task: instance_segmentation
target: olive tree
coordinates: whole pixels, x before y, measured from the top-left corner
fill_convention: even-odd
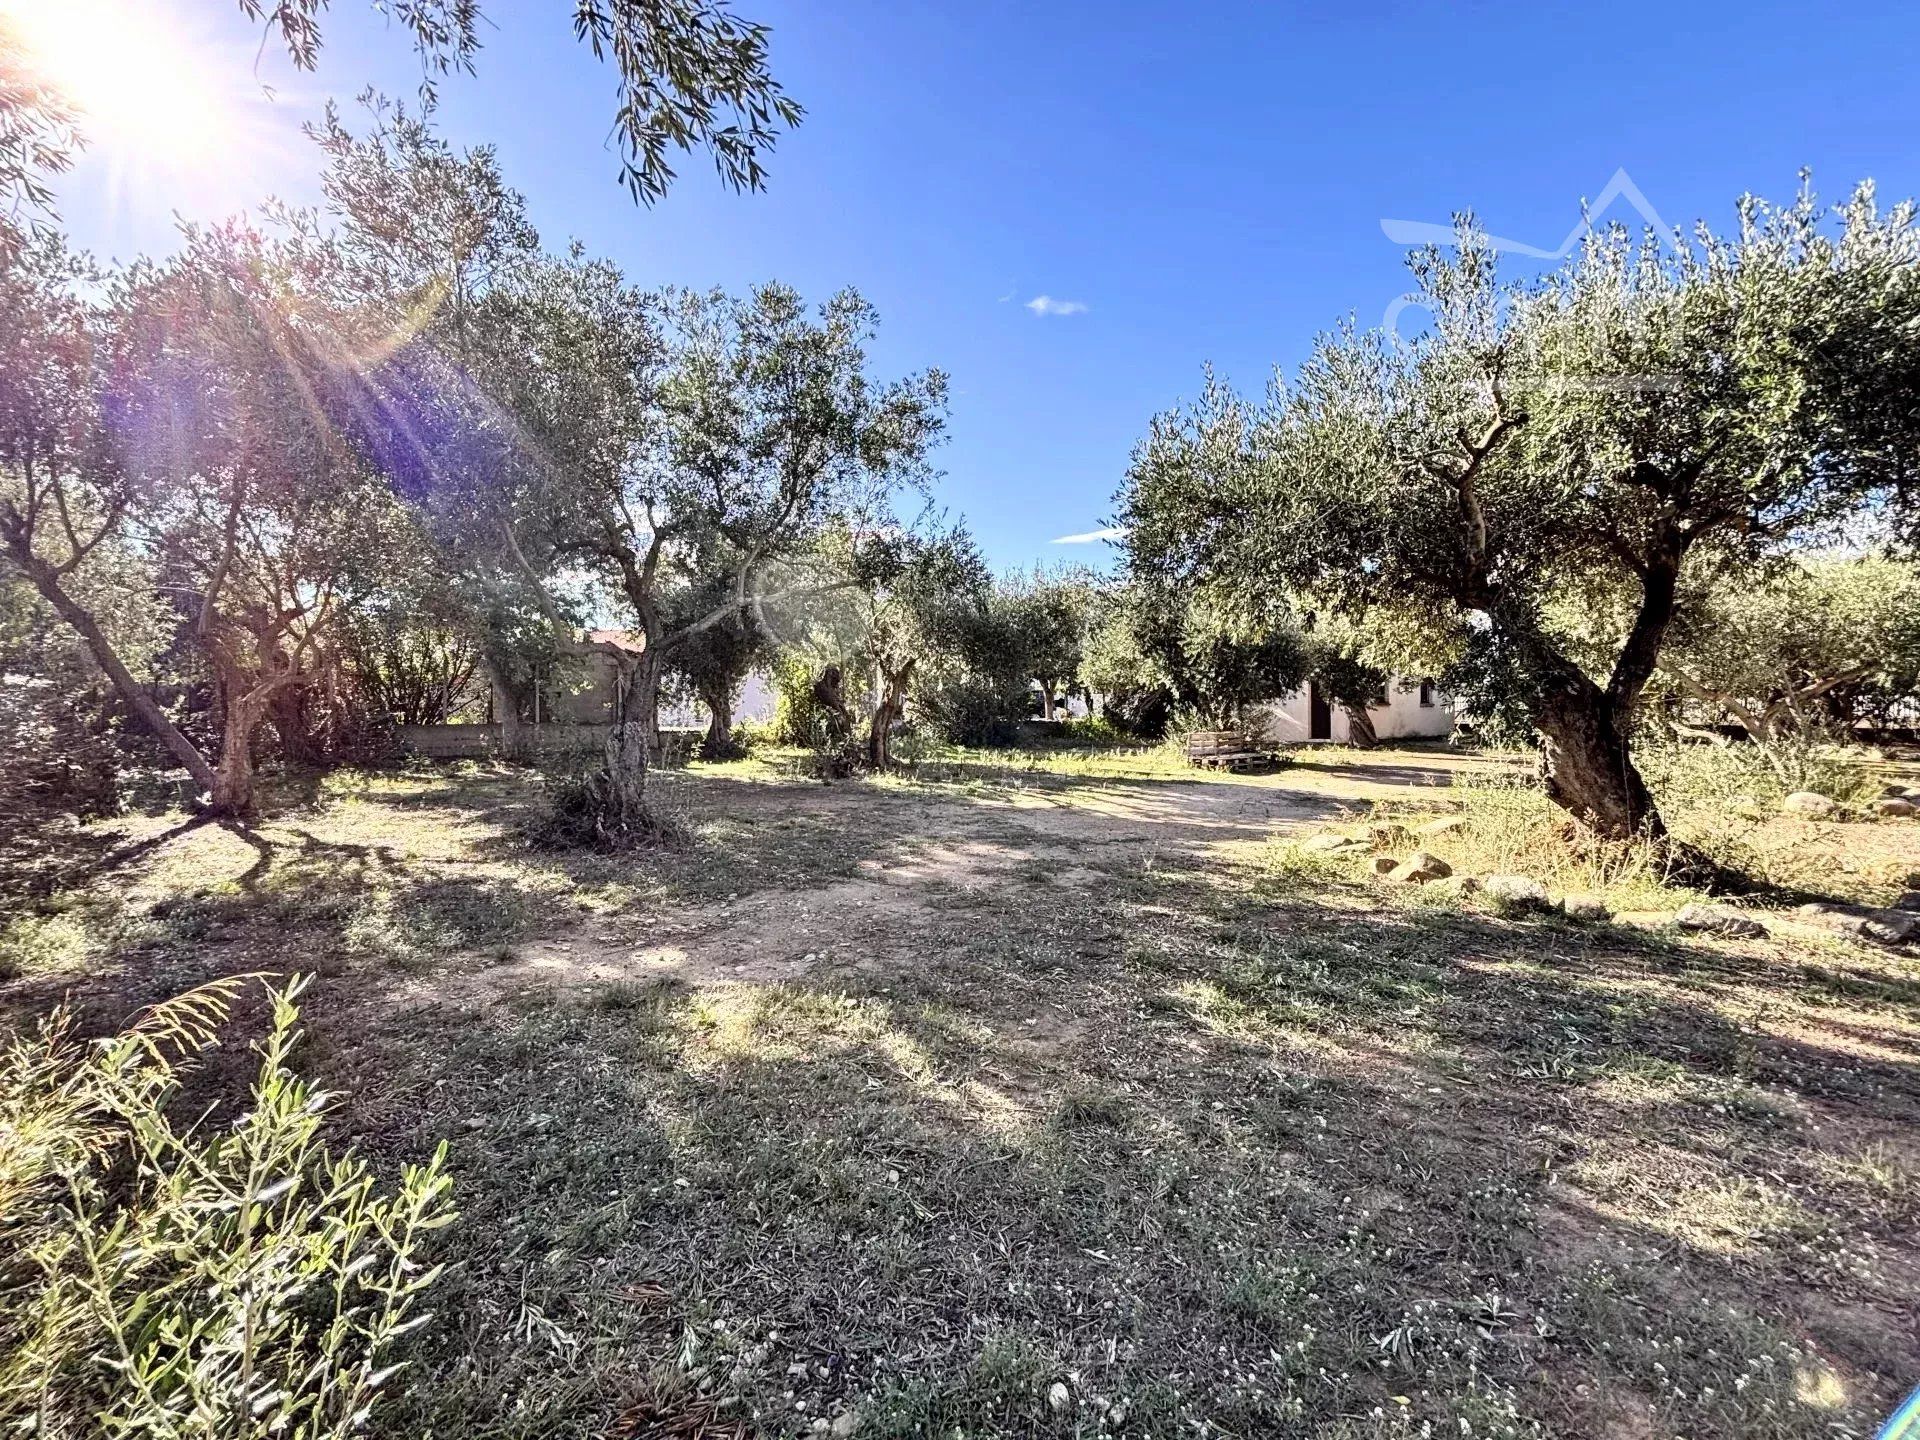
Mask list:
[[[661,199],[674,179],[673,152],[706,151],[723,184],[734,190],[761,190],[766,180],[764,158],[804,113],[768,71],[768,27],[736,16],[723,0],[572,0],[572,29],[597,61],[611,62],[617,78],[612,134],[620,153],[619,182],[642,204]],[[0,13],[0,260],[52,215],[51,178],[67,170],[86,137],[84,120],[54,83],[42,76],[14,22]],[[422,105],[432,109],[443,78],[476,69],[486,17],[480,0],[406,0],[392,7],[375,0],[374,10],[391,13],[420,58]],[[275,41],[298,70],[314,71],[321,60],[327,0],[237,0],[242,14],[263,26],[262,48]]]
[[[213,788],[214,768],[147,691],[138,674],[144,667],[88,590],[88,576],[99,558],[127,545],[133,489],[113,454],[101,401],[113,307],[102,296],[102,276],[51,235],[20,247],[0,269],[0,541],[8,566],[77,637],[120,696],[204,788]]]
[[[1785,784],[1797,784],[1795,770],[1807,745],[1843,734],[1860,720],[1891,718],[1920,695],[1920,569],[1882,556],[1794,558],[1770,573],[1711,582],[1684,613],[1663,656],[1654,682],[1702,709],[1709,721],[1730,717],[1761,750]]]
[[[171,584],[214,681],[221,740],[210,801],[216,813],[245,814],[253,805],[254,733],[269,716],[277,718],[283,742],[297,751],[303,692],[338,675],[345,618],[353,606],[409,548],[410,528],[381,474],[345,441],[335,420],[363,338],[332,304],[315,257],[298,245],[279,245],[241,227],[187,231],[184,251],[165,267],[137,272],[116,335],[112,389],[115,454],[137,497],[131,513]]]
[[[734,708],[744,682],[756,664],[770,657],[773,641],[765,623],[765,607],[731,607],[725,620],[701,629],[688,629],[685,638],[675,648],[669,663],[670,672],[682,681],[708,711],[708,727],[700,749],[704,759],[726,759],[737,753],[732,735]],[[673,602],[675,628],[727,606],[732,586],[731,577],[711,570],[682,589]]]
[[[665,670],[711,629],[751,619],[767,630],[766,609],[850,586],[851,577],[819,570],[820,542],[832,527],[881,512],[896,489],[925,483],[927,456],[944,425],[945,379],[937,370],[883,383],[869,376],[865,349],[877,320],[871,305],[849,290],[812,309],[790,288],[768,284],[743,297],[709,294],[650,295],[630,287],[615,269],[577,256],[544,263],[528,285],[492,307],[513,343],[495,343],[490,397],[515,424],[511,462],[491,471],[468,514],[494,527],[529,587],[544,594],[548,577],[571,566],[589,571],[606,587],[641,643],[617,655],[619,712],[607,764],[615,793],[640,816],[647,756],[657,747],[657,702]],[[692,592],[712,597],[704,610],[684,603]]]
[[[0,295],[16,350],[0,357],[7,495],[0,497],[0,536],[11,562],[81,638],[127,702],[207,792],[214,813],[243,814],[253,807],[254,735],[281,701],[316,682],[337,662],[341,620],[375,564],[394,553],[406,526],[381,477],[342,439],[333,417],[341,380],[363,340],[333,307],[311,251],[232,226],[185,232],[183,252],[164,266],[136,266],[89,301],[78,282],[86,274],[52,248],[7,268]],[[220,744],[210,759],[148,695],[71,579],[101,547],[130,543],[148,559],[213,678]]]
[[[1037,566],[1031,573],[1014,573],[1002,578],[995,590],[995,605],[1022,643],[1024,666],[1040,687],[1043,719],[1054,720],[1056,699],[1064,688],[1076,683],[1081,665],[1096,583],[1090,571],[1066,566],[1052,572]]]
[[[1910,204],[1882,212],[1865,186],[1831,217],[1806,192],[1784,208],[1744,199],[1733,232],[1635,238],[1618,229],[1594,234],[1562,268],[1533,284],[1501,284],[1489,245],[1464,221],[1456,251],[1428,248],[1411,261],[1433,323],[1413,342],[1346,328],[1323,337],[1299,373],[1254,405],[1213,384],[1196,408],[1158,418],[1136,456],[1121,502],[1136,545],[1170,572],[1290,589],[1335,612],[1408,612],[1447,634],[1449,688],[1524,719],[1541,736],[1549,795],[1604,837],[1663,836],[1665,827],[1629,752],[1633,717],[1683,605],[1681,577],[1690,561],[1737,573],[1879,506],[1912,496],[1920,436],[1920,244]],[[1619,629],[1583,652],[1556,617],[1569,598],[1592,588],[1628,594]]]
[[[923,666],[933,669],[952,659],[964,666],[975,655],[988,627],[992,577],[971,536],[961,526],[945,529],[893,532],[870,537],[859,546],[847,567],[859,584],[851,593],[861,633],[860,654],[873,678],[867,747],[867,763],[878,771],[890,765],[892,732],[905,715],[908,697]]]
[[[1148,565],[1143,551],[1129,581],[1103,597],[1096,609],[1080,672],[1083,685],[1108,697],[1108,713],[1140,733],[1159,733],[1170,723],[1228,726],[1239,723],[1249,705],[1293,692],[1304,681],[1312,657],[1290,608],[1268,596],[1241,596],[1224,587],[1174,583]]]

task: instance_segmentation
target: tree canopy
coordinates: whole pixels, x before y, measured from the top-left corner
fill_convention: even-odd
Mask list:
[[[1450,688],[1525,719],[1543,738],[1551,795],[1603,835],[1662,834],[1660,816],[1629,758],[1632,718],[1682,606],[1685,571],[1736,573],[1848,523],[1913,501],[1920,426],[1919,354],[1908,339],[1920,323],[1920,242],[1910,204],[1883,211],[1865,186],[1830,217],[1807,190],[1785,206],[1742,200],[1732,233],[1634,237],[1619,228],[1595,232],[1564,266],[1536,282],[1501,282],[1489,243],[1464,219],[1455,251],[1429,247],[1410,262],[1433,323],[1413,342],[1347,327],[1324,336],[1297,375],[1254,403],[1211,381],[1197,406],[1157,418],[1136,454],[1120,501],[1136,550],[1167,576],[1294,591],[1315,606],[1356,617],[1399,614],[1429,631]],[[1620,627],[1581,664],[1556,614],[1570,594],[1623,592]]]

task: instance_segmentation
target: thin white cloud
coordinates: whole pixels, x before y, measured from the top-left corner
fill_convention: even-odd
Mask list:
[[[1127,533],[1126,527],[1106,527],[1083,533],[1068,535],[1056,538],[1049,543],[1058,545],[1093,543],[1123,538]]]
[[[1084,302],[1058,299],[1042,294],[1024,303],[1025,307],[1037,317],[1063,317],[1087,313],[1088,307]]]

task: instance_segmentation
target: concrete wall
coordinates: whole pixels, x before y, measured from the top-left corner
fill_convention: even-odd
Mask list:
[[[501,727],[494,723],[396,727],[395,738],[400,750],[433,759],[478,758],[498,753]],[[528,728],[529,742],[536,756],[575,753],[596,753],[604,749],[610,728],[608,724],[553,723]],[[678,727],[663,719],[661,734],[665,763],[682,763],[700,739],[699,729]]]
[[[501,728],[497,723],[396,727],[396,741],[402,750],[431,758],[474,758],[494,754],[499,749]],[[535,751],[566,751],[596,749],[604,745],[606,733],[605,725],[558,723],[527,728]]]
[[[1445,738],[1452,733],[1454,712],[1451,702],[1434,687],[1428,687],[1428,704],[1422,705],[1420,681],[1396,676],[1388,681],[1387,703],[1368,708],[1380,741],[1419,738]],[[1270,744],[1307,743],[1310,739],[1310,700],[1306,687],[1288,696],[1254,707],[1248,722]],[[1328,741],[1345,744],[1350,740],[1348,715],[1339,706],[1330,706]]]

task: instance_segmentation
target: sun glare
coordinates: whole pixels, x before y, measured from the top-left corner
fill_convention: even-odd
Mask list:
[[[150,164],[183,168],[201,165],[219,149],[232,117],[208,65],[161,9],[142,0],[0,0],[0,15],[22,40],[26,61],[74,106],[81,131],[91,146],[108,147]]]

